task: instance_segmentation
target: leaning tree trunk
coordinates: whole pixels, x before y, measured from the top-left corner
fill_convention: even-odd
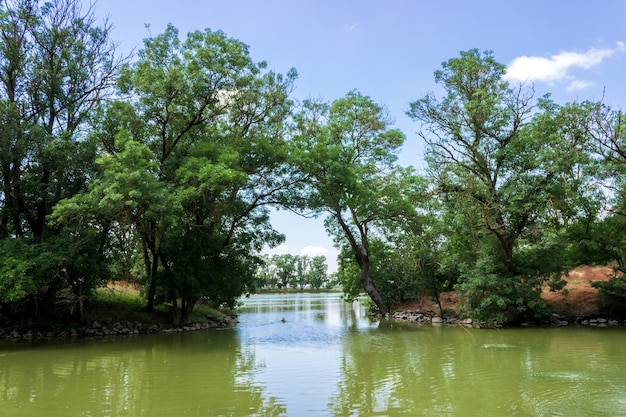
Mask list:
[[[353,211],[353,220],[359,231],[361,244],[359,245],[355,236],[350,228],[342,216],[340,205],[337,205],[334,214],[349,242],[361,271],[360,276],[360,282],[363,288],[377,307],[382,315],[388,315],[389,309],[375,286],[370,276],[369,244],[367,235],[368,231],[367,224],[358,221]]]
[[[360,281],[363,288],[377,307],[382,315],[386,315],[390,312],[388,308],[382,297],[375,286],[370,276],[370,263],[368,255],[362,253],[357,255],[357,260],[361,268]]]

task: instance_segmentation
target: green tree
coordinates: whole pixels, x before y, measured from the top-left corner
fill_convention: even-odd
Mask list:
[[[114,202],[106,208],[122,230],[133,231],[143,256],[147,288],[147,309],[152,310],[158,300],[170,301],[173,306],[173,318],[185,321],[200,298],[209,298],[217,305],[224,303],[232,306],[239,295],[254,284],[254,275],[260,259],[256,254],[266,245],[274,246],[284,238],[270,227],[268,206],[287,203],[299,179],[288,170],[290,154],[284,124],[292,108],[288,96],[296,75],[294,70],[285,76],[265,70],[266,63],[252,63],[246,45],[219,32],[207,30],[190,33],[184,41],[179,40],[176,28],[169,26],[163,34],[146,40],[137,61],[123,67],[119,79],[119,93],[127,102],[113,102],[103,110],[93,133],[107,153],[100,161],[104,176],[90,191],[92,200]]]
[[[152,152],[142,143],[131,139],[126,131],[122,131],[116,135],[117,153],[102,155],[97,161],[102,174],[90,184],[89,193],[83,193],[62,201],[56,206],[53,217],[58,224],[84,224],[96,230],[101,229],[107,230],[107,238],[109,250],[114,251],[120,249],[116,236],[122,233],[127,233],[132,242],[141,244],[140,250],[143,255],[146,277],[158,273],[158,265],[150,262],[151,258],[158,256],[158,243],[163,239],[168,225],[172,224],[181,211],[179,206],[162,182],[157,179],[158,165],[152,158]]]
[[[290,254],[284,254],[280,255],[275,255],[271,258],[275,267],[275,274],[278,288],[296,287],[297,279],[297,260],[295,256]]]
[[[53,295],[57,290],[70,286],[77,289],[100,281],[102,268],[87,267],[91,262],[104,261],[99,253],[104,230],[82,233],[78,239],[74,235],[77,225],[51,227],[47,220],[58,202],[83,191],[96,172],[96,146],[84,135],[95,106],[110,93],[121,62],[109,37],[110,27],[106,21],[100,27],[96,24],[92,8],[82,9],[81,2],[74,0],[60,0],[44,3],[33,0],[3,1],[0,7],[0,115],[0,184],[0,238],[3,249],[0,263],[20,265],[12,274],[23,290],[0,294],[0,302],[22,296],[40,294],[39,288],[47,288],[46,295]],[[19,253],[10,248],[24,248],[34,246]],[[42,261],[42,256],[54,261]]]
[[[262,257],[263,261],[259,266],[257,273],[257,281],[260,287],[275,289],[285,288],[289,287],[303,289],[308,286],[314,289],[320,289],[328,280],[326,258],[322,256],[309,257],[309,256],[285,254],[271,256],[266,255]]]
[[[593,284],[605,295],[623,305],[626,298],[626,280],[623,276],[626,272],[626,135],[623,113],[601,103],[584,103],[589,111],[586,126],[593,139],[590,143],[590,149],[596,157],[593,173],[595,178],[602,184],[604,193],[596,198],[596,204],[589,216],[573,225],[570,230],[574,243],[572,251],[574,259],[587,264],[613,264],[616,273],[607,282],[597,282]]]
[[[327,265],[325,256],[315,256],[310,259],[307,270],[305,273],[305,282],[309,284],[313,289],[319,289],[328,282]]]
[[[297,255],[299,256],[295,256],[296,270],[296,278],[294,283],[294,287],[298,287],[301,291],[305,286],[309,284],[307,280],[307,273],[309,269],[311,260],[308,256],[301,256]]]
[[[413,191],[414,179],[411,170],[399,168],[396,163],[397,153],[406,138],[400,131],[387,128],[392,121],[383,107],[357,92],[350,92],[343,98],[336,100],[329,106],[324,103],[305,101],[303,111],[295,118],[299,132],[296,139],[301,149],[301,154],[298,159],[302,172],[308,175],[309,187],[308,206],[317,213],[327,213],[326,229],[334,236],[338,247],[348,247],[357,264],[360,288],[366,292],[383,315],[389,312],[389,303],[381,295],[372,276],[371,263],[372,253],[370,243],[372,237],[382,234],[386,223],[397,221],[412,214],[413,210],[407,195]]]
[[[448,232],[448,226],[443,219],[436,199],[430,199],[425,202],[421,201],[415,202],[421,214],[415,221],[400,224],[396,231],[387,238],[387,251],[382,263],[389,270],[389,274],[393,277],[393,285],[391,289],[396,303],[427,296],[432,298],[439,306],[440,314],[444,314],[440,296],[442,292],[451,290],[456,281],[459,269],[449,268],[448,257],[452,254],[446,247]]]
[[[272,256],[265,254],[261,256],[261,261],[258,266],[256,277],[256,284],[253,290],[256,289],[277,288],[278,282],[275,271],[275,266],[272,260]]]
[[[545,97],[534,104],[532,90],[526,91],[523,85],[513,89],[504,79],[506,68],[494,59],[492,53],[470,50],[444,63],[441,70],[435,71],[435,80],[445,88],[446,95],[441,100],[429,94],[411,103],[408,115],[422,124],[421,137],[426,141],[429,172],[445,206],[447,221],[462,232],[449,237],[457,251],[456,258],[461,276],[459,288],[469,296],[467,305],[476,318],[494,319],[501,322],[524,316],[532,318],[546,313],[545,306],[539,296],[542,283],[552,274],[561,272],[563,265],[558,256],[564,244],[560,237],[562,225],[583,214],[581,208],[582,167],[587,163],[588,155],[583,151],[588,137],[580,123],[581,107],[576,105],[558,106]]]
[[[81,131],[90,116],[90,111],[110,90],[120,62],[115,55],[115,47],[109,39],[110,28],[107,23],[101,27],[96,26],[91,8],[83,13],[77,0],[61,0],[41,5],[36,0],[4,1],[0,14],[0,30],[3,40],[0,50],[0,60],[2,68],[0,106],[3,129],[0,138],[0,171],[2,176],[3,190],[1,225],[4,234],[41,238],[46,230],[46,217],[57,202],[82,190],[93,171],[94,147],[85,138]]]

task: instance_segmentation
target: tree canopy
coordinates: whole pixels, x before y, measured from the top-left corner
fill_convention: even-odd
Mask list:
[[[121,57],[110,37],[110,22],[96,23],[93,9],[76,0],[11,0],[0,5],[0,255],[0,316],[9,318],[35,317],[54,305],[59,293],[71,293],[79,311],[94,289],[113,278],[141,283],[149,312],[162,303],[170,306],[174,323],[185,323],[199,300],[232,307],[240,295],[264,287],[319,288],[340,281],[348,298],[366,292],[382,315],[404,300],[454,289],[465,297],[468,316],[495,323],[544,318],[548,312],[539,294],[543,287],[561,288],[560,276],[570,268],[587,262],[615,265],[615,278],[598,287],[624,302],[626,183],[626,153],[623,114],[600,102],[556,104],[549,96],[536,97],[531,85],[512,85],[505,79],[506,69],[490,51],[467,50],[443,63],[433,76],[444,95],[425,94],[410,103],[407,114],[419,124],[419,138],[425,144],[427,168],[423,175],[398,163],[398,155],[406,139],[383,104],[356,90],[331,101],[309,99],[298,102],[291,96],[298,75],[293,69],[284,74],[269,70],[267,62],[253,62],[246,44],[218,30],[198,30],[183,36],[171,25],[161,34],[147,38],[135,57]],[[262,251],[285,240],[270,224],[271,207],[325,218],[325,226],[340,251],[337,277],[329,278],[323,258],[288,255],[269,258]]]
[[[566,225],[585,214],[584,178],[580,175],[582,166],[589,161],[585,146],[591,139],[578,119],[583,108],[576,104],[558,106],[546,97],[533,101],[533,90],[523,86],[511,87],[503,78],[506,68],[494,59],[492,53],[470,50],[444,63],[434,79],[444,87],[446,94],[442,100],[429,94],[411,103],[408,114],[422,124],[421,136],[428,146],[427,159],[430,174],[444,205],[444,214],[456,227],[465,229],[463,233],[454,232],[448,239],[461,240],[459,255],[459,289],[469,296],[470,311],[476,316],[496,317],[499,322],[520,317],[535,318],[547,312],[539,296],[544,280],[552,274],[559,276],[567,268],[558,255],[564,250],[565,243],[560,237]]]
[[[384,107],[358,92],[353,91],[330,104],[307,101],[296,118],[298,133],[296,137],[301,154],[298,159],[302,172],[308,175],[308,191],[307,208],[315,212],[327,214],[326,227],[340,247],[347,247],[358,265],[360,287],[369,295],[381,313],[389,313],[389,301],[382,296],[372,276],[371,261],[372,255],[372,236],[383,236],[386,227],[393,222],[399,222],[414,215],[415,210],[410,198],[421,183],[410,170],[396,165],[397,153],[406,138],[400,131],[388,128],[391,121]]]

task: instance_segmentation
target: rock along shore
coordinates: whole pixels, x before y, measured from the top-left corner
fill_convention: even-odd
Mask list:
[[[417,311],[401,311],[391,314],[392,319],[421,324],[450,325],[464,325],[478,327],[482,327],[487,325],[487,323],[479,323],[470,318],[443,317],[430,313],[424,313]],[[603,327],[608,326],[616,326],[620,324],[618,320],[600,315],[594,315],[587,317],[565,318],[555,313],[551,314],[551,321],[543,323],[545,325],[550,325],[558,327],[563,326],[567,326],[571,324],[575,325]],[[521,326],[530,326],[530,323],[522,323]]]
[[[0,340],[7,340],[11,341],[40,339],[98,337],[121,335],[132,335],[162,333],[168,333],[192,331],[205,330],[231,327],[238,322],[236,318],[226,315],[220,318],[214,317],[208,317],[208,322],[204,323],[195,323],[174,327],[163,324],[146,324],[139,322],[126,321],[109,324],[103,324],[96,321],[89,324],[85,324],[60,331],[46,331],[42,332],[30,330],[23,333],[16,330],[6,329],[0,329]]]

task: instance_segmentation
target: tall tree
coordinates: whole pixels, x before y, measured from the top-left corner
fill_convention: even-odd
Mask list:
[[[591,152],[596,156],[593,175],[602,185],[604,191],[595,201],[597,206],[590,214],[601,214],[584,219],[571,227],[571,232],[576,243],[573,247],[574,258],[589,264],[613,264],[616,273],[609,281],[593,283],[603,294],[615,297],[619,304],[623,305],[626,298],[626,280],[623,275],[626,271],[626,202],[626,133],[624,113],[602,103],[584,103],[588,111],[585,125],[593,140],[589,143]]]
[[[73,237],[71,228],[49,227],[49,216],[58,202],[84,191],[96,172],[96,146],[86,138],[85,131],[94,109],[102,99],[111,93],[116,74],[123,61],[116,54],[115,44],[110,40],[110,26],[106,21],[100,26],[96,24],[92,7],[84,8],[79,0],[57,0],[45,3],[34,0],[10,0],[0,3],[0,121],[0,240],[0,269],[15,262],[26,266],[21,278],[12,286],[34,290],[49,288],[49,294],[60,288],[90,281],[102,268],[89,268],[90,263],[102,257],[98,255],[103,231]],[[27,250],[15,251],[24,245],[31,247]]]
[[[79,0],[59,0],[41,4],[33,0],[4,1],[0,13],[0,33],[3,41],[0,46],[0,109],[3,127],[0,137],[0,172],[3,188],[1,204],[0,223],[4,234],[41,238],[45,231],[47,217],[55,203],[82,190],[93,173],[95,152],[82,131],[93,107],[109,93],[121,63],[115,54],[115,46],[109,38],[110,26],[105,22],[103,26],[96,26],[92,8],[83,11]]]
[[[296,74],[292,69],[286,76],[265,70],[266,64],[252,62],[246,45],[218,31],[195,31],[181,41],[176,28],[169,26],[163,34],[146,40],[137,61],[124,67],[119,78],[120,96],[126,96],[130,104],[112,103],[103,115],[94,134],[109,153],[100,160],[105,173],[99,184],[90,190],[102,200],[119,200],[117,218],[131,225],[139,239],[147,280],[147,308],[152,311],[158,297],[171,301],[183,320],[188,317],[198,299],[208,297],[217,304],[231,304],[253,282],[258,253],[265,244],[275,245],[284,238],[270,226],[268,206],[285,204],[299,179],[288,170],[289,150],[284,124],[291,111],[290,93]]]
[[[305,282],[309,284],[313,289],[319,289],[328,282],[327,266],[326,262],[326,258],[323,256],[313,256],[308,264],[308,268],[305,274]]]
[[[447,208],[449,221],[466,231],[454,237],[464,255],[458,258],[462,265],[461,287],[469,296],[469,306],[475,315],[500,321],[546,313],[539,296],[541,283],[548,274],[558,272],[562,267],[557,256],[559,226],[580,214],[578,197],[582,180],[580,167],[587,160],[584,148],[587,137],[579,121],[580,107],[576,105],[559,107],[546,98],[534,102],[532,89],[526,91],[523,85],[513,89],[504,79],[506,68],[495,60],[491,52],[482,52],[473,49],[443,63],[441,70],[435,71],[435,79],[447,92],[441,100],[430,94],[411,103],[408,114],[423,126],[420,134],[426,143],[429,171]]]
[[[272,260],[275,266],[275,273],[279,288],[286,288],[290,287],[296,288],[297,282],[297,259],[294,255],[288,254],[284,254],[282,255],[273,255]]]
[[[304,109],[296,118],[299,133],[297,139],[302,152],[298,159],[301,169],[309,178],[309,191],[308,206],[316,212],[328,214],[325,225],[340,247],[347,246],[358,264],[360,285],[383,315],[389,312],[388,301],[382,297],[371,276],[371,236],[383,233],[386,222],[400,221],[404,216],[412,215],[413,209],[407,197],[414,189],[415,182],[410,170],[400,168],[396,163],[397,153],[406,138],[400,131],[389,128],[391,120],[384,108],[368,97],[354,91],[330,104],[308,101],[304,103]]]

